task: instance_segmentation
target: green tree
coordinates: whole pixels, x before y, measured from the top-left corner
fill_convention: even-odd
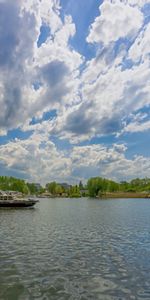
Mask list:
[[[8,177],[2,176],[0,178],[0,189],[3,190],[9,190],[21,192],[25,194],[28,194],[29,190],[27,185],[24,180],[12,177]]]
[[[77,198],[81,196],[79,187],[76,185],[75,186],[71,186],[68,192],[69,196],[69,197],[73,198]]]
[[[96,197],[98,194],[99,193],[104,191],[103,183],[103,179],[99,177],[93,177],[95,178],[90,178],[87,183],[87,187],[89,192],[89,196],[92,197]]]
[[[32,195],[36,194],[37,190],[37,189],[34,183],[27,183],[27,184],[30,194],[34,194]]]
[[[56,184],[55,190],[55,194],[58,195],[60,195],[61,196],[63,192],[63,188],[58,184]]]
[[[79,184],[79,189],[82,190],[84,189],[84,187],[82,183],[82,181],[80,181]]]
[[[46,185],[48,191],[53,195],[57,194],[56,193],[56,188],[57,184],[54,180],[54,182],[51,182]]]

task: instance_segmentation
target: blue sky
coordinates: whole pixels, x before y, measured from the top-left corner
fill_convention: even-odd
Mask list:
[[[45,183],[53,180],[77,183],[81,180],[85,181],[91,176],[101,176],[118,180],[129,180],[136,177],[150,177],[150,52],[149,48],[150,26],[150,0],[68,0],[18,1],[0,0],[0,102],[1,106],[0,115],[0,175],[8,175],[20,177],[30,181]]]

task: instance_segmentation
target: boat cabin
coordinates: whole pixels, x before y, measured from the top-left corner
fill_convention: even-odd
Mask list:
[[[11,193],[6,191],[0,191],[0,201],[9,200],[13,200],[13,197]]]

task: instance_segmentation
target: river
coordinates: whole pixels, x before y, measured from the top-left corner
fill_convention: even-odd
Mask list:
[[[150,199],[115,199],[109,200],[85,199],[42,199],[36,205],[34,209],[0,209],[0,300],[30,300],[34,299],[39,300],[95,300],[99,299],[104,300],[143,300],[150,300]]]

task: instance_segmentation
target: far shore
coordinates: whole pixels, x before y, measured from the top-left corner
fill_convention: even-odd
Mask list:
[[[108,198],[149,198],[150,200],[150,194],[148,193],[140,192],[142,193],[138,192],[105,192],[107,193],[103,193],[100,197],[97,198],[105,198],[103,199]]]
[[[119,199],[124,198],[124,199],[135,198],[149,198],[150,200],[150,194],[145,192],[105,192],[107,193],[102,193],[101,196],[97,196],[94,198],[99,199],[117,199],[115,198]],[[50,195],[44,196],[46,195],[41,196],[43,195],[38,195],[39,198],[63,198],[61,199],[66,198],[83,198],[82,194],[80,197],[73,197],[65,195],[55,195],[55,196]],[[85,197],[89,197],[88,194],[87,196],[83,196]]]

